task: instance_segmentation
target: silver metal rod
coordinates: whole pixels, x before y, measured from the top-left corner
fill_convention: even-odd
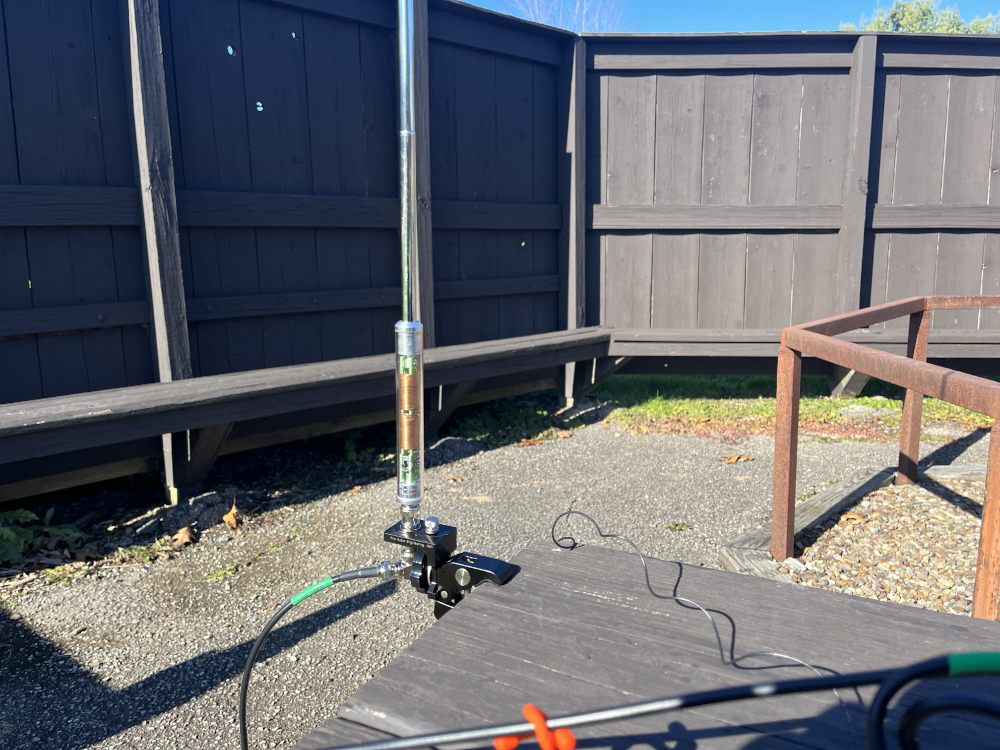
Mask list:
[[[414,73],[413,0],[398,0],[399,119],[400,134],[399,149],[401,224],[402,315],[403,322],[417,322],[420,318],[418,266],[417,262],[418,252],[416,225],[417,206],[414,122],[413,102],[414,98]]]
[[[413,532],[419,525],[418,513],[423,495],[424,444],[423,423],[423,335],[420,317],[417,234],[416,229],[417,200],[416,189],[416,163],[413,102],[414,98],[414,0],[398,0],[399,121],[400,135],[399,162],[401,222],[400,226],[402,317],[395,327],[396,350],[397,418],[397,494],[404,530]]]

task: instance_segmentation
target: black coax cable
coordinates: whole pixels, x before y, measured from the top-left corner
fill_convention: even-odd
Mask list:
[[[252,647],[245,666],[241,684],[239,700],[239,721],[241,750],[249,750],[246,718],[246,709],[249,684],[253,668],[264,641],[277,623],[283,617],[296,605],[313,594],[337,583],[357,579],[378,577],[380,573],[379,567],[369,567],[339,574],[328,578],[313,585],[294,596],[269,620],[256,640]]]

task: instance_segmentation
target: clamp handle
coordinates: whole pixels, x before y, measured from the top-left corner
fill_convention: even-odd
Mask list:
[[[533,734],[517,736],[502,736],[495,738],[493,743],[495,750],[515,750],[521,740],[528,739],[534,736],[542,750],[574,750],[576,743],[575,737],[568,728],[559,728],[552,731],[547,724],[547,715],[531,703],[524,705],[523,714],[526,720],[534,726],[535,730]]]

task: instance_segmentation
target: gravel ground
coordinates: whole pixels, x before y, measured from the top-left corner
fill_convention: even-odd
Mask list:
[[[328,478],[320,489],[259,490],[279,506],[233,534],[220,525],[203,531],[200,542],[172,559],[133,569],[102,569],[64,585],[46,586],[21,597],[0,621],[0,741],[2,748],[237,748],[236,708],[239,678],[249,647],[264,622],[290,595],[334,572],[359,567],[395,554],[381,539],[382,530],[396,521],[393,481],[373,482],[352,493],[353,474],[329,461]],[[656,435],[630,436],[599,422],[538,446],[492,449],[470,441],[446,439],[432,453],[425,511],[459,527],[461,548],[507,559],[533,540],[547,537],[554,516],[570,507],[590,513],[609,531],[627,534],[652,556],[715,567],[718,546],[768,521],[773,445],[771,438],[755,437],[736,443],[700,438]],[[299,606],[273,632],[262,653],[249,700],[253,747],[288,747],[335,712],[336,707],[432,623],[431,606],[408,589],[395,594],[395,583],[352,582],[315,596]],[[801,494],[863,466],[892,465],[897,448],[885,443],[808,441],[800,446],[799,487]],[[974,433],[944,446],[924,446],[933,463],[986,463],[984,433]],[[595,538],[593,531],[574,518],[575,536],[582,542]],[[718,459],[736,453],[756,458],[728,465]],[[230,575],[212,584],[207,578],[228,569]],[[260,451],[255,460],[267,462],[276,454]],[[623,574],[642,575],[638,562]],[[668,531],[668,525],[681,523],[690,530]]]
[[[959,614],[969,614],[971,609],[985,489],[985,481],[954,480],[942,481],[926,480],[919,485],[903,486],[890,485],[870,494],[852,510],[826,524],[826,529],[812,545],[805,549],[799,561],[805,569],[782,567],[780,571],[792,574],[792,580],[805,585]]]

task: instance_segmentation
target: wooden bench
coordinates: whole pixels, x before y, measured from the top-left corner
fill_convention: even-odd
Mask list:
[[[391,419],[394,413],[393,354],[366,357],[197,378],[0,405],[0,501],[52,488],[51,470],[73,464],[66,454],[87,456],[110,445],[123,446],[126,466],[149,464],[161,435],[192,431],[189,450],[178,451],[176,486],[195,486],[204,478],[217,455],[304,436],[301,427],[313,426],[313,435]],[[567,363],[606,357],[610,335],[606,329],[591,328],[430,349],[426,351],[425,362],[430,426],[433,430],[459,405],[516,392],[511,384],[521,384],[531,390],[555,385],[554,375]],[[32,465],[49,476],[49,486],[22,476]],[[111,465],[112,476],[123,467]]]
[[[504,587],[483,586],[426,632],[341,707],[337,715],[301,741],[294,750],[319,750],[359,742],[521,720],[520,707],[531,701],[552,716],[720,687],[806,677],[813,673],[784,659],[765,657],[745,661],[740,669],[722,664],[710,623],[701,611],[649,595],[637,556],[596,546],[560,551],[550,542],[536,542],[514,558],[521,572]],[[657,592],[691,598],[714,613],[728,654],[731,642],[736,656],[757,651],[779,651],[839,673],[896,667],[948,652],[995,649],[1000,641],[1000,624],[689,565],[649,560],[650,579]],[[674,747],[693,748],[865,748],[864,713],[852,691],[844,691],[842,707],[831,691],[703,707],[584,729],[576,733],[584,748]],[[965,715],[932,720],[936,747],[996,748],[997,725]],[[889,715],[890,727],[914,698],[946,690],[1000,698],[1000,678],[934,681],[914,688]],[[867,702],[875,692],[870,687],[859,692]]]

